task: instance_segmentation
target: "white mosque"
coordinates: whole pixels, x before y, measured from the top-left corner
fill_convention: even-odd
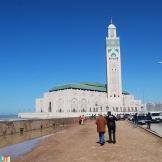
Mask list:
[[[121,67],[120,44],[120,39],[117,35],[116,30],[116,26],[111,22],[108,28],[108,33],[106,39],[106,64],[107,70],[105,74],[107,75],[107,84],[103,84],[91,82],[86,82],[70,84],[66,84],[61,86],[57,86],[47,92],[44,93],[43,98],[36,99],[36,107],[35,112],[31,113],[21,113],[18,115],[22,118],[49,118],[70,117],[77,117],[81,115],[89,116],[101,113],[106,114],[108,110],[115,114],[125,114],[130,113],[141,112],[142,104],[140,100],[135,100],[133,95],[131,95],[127,92],[122,90],[122,82]]]

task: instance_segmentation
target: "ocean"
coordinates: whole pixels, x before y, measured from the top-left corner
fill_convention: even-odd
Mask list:
[[[4,121],[17,120],[19,119],[17,114],[12,114],[10,115],[0,115],[0,121]]]

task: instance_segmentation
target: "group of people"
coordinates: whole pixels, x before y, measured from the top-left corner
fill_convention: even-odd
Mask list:
[[[106,126],[107,124],[109,138],[108,142],[111,143],[115,144],[116,142],[116,135],[115,137],[116,129],[116,122],[117,118],[113,115],[112,115],[110,111],[108,112],[106,117],[103,116],[101,112],[98,117],[96,119],[97,131],[99,135],[99,142],[101,146],[105,144],[105,137],[104,135],[106,130]]]
[[[82,125],[84,124],[85,116],[83,115],[79,117],[79,124]]]
[[[146,123],[147,125],[147,129],[150,129],[152,118],[150,112],[148,112],[146,116],[146,121],[147,119]],[[133,118],[134,127],[137,127],[138,125],[138,114],[136,113]]]
[[[116,130],[116,124],[117,118],[112,114],[111,113],[109,110],[106,116],[101,115],[103,114],[101,112],[97,118],[96,117],[96,115],[94,116],[96,118],[97,132],[98,132],[99,136],[99,142],[101,146],[105,144],[105,137],[106,125],[107,125],[108,130],[108,134],[109,138],[108,142],[111,143],[115,144],[116,142],[116,134],[115,136]],[[146,116],[147,122],[147,128],[150,129],[151,123],[152,118],[150,113],[149,112]],[[138,114],[136,113],[133,117],[134,128],[135,127],[139,126],[138,125]],[[82,125],[84,123],[85,117],[84,115],[83,115],[79,117],[79,124]]]

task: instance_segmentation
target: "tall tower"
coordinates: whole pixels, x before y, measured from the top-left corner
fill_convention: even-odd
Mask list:
[[[106,51],[107,69],[107,85],[108,101],[111,105],[111,102],[113,106],[122,106],[122,87],[121,70],[121,65],[120,48],[120,39],[121,38],[117,37],[116,30],[115,24],[114,26],[111,19],[111,22],[109,26],[108,27],[108,35],[106,38]]]

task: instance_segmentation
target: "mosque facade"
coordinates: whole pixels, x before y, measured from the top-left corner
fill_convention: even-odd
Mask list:
[[[115,114],[133,114],[141,111],[142,105],[141,101],[134,98],[135,97],[122,89],[122,79],[121,66],[120,43],[120,39],[117,35],[116,26],[111,22],[108,27],[108,31],[106,39],[106,73],[107,83],[105,84],[98,83],[92,82],[84,82],[71,84],[67,84],[59,86],[57,86],[45,93],[44,92],[43,98],[36,99],[36,107],[35,112],[31,113],[20,113],[19,116],[23,118],[37,118],[60,117],[76,117],[82,115],[89,116],[101,113],[106,114],[108,110]]]

